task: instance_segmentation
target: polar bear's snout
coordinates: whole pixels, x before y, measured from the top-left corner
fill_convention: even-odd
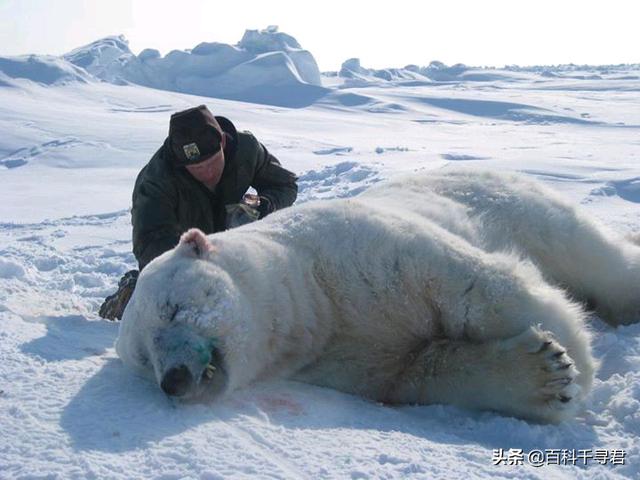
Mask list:
[[[180,364],[167,366],[159,381],[160,387],[165,394],[174,397],[197,398],[206,398],[210,399],[224,392],[226,388],[228,377],[224,365],[219,358],[219,354],[215,350],[210,353],[210,360],[203,366],[201,362],[197,364]],[[184,351],[185,357],[194,352]],[[186,344],[185,349],[190,348]]]
[[[170,368],[164,375],[161,382],[161,388],[167,395],[174,396],[184,396],[190,389],[194,379],[193,376],[186,365],[182,365]]]
[[[158,331],[154,337],[152,358],[157,381],[160,387],[166,394],[174,397],[197,398],[211,398],[223,393],[226,388],[228,377],[221,351],[217,348],[215,339],[206,338],[190,325],[173,325]]]

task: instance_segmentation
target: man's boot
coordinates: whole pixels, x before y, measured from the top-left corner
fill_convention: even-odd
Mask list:
[[[139,273],[139,270],[130,270],[119,280],[117,292],[107,297],[101,306],[99,312],[99,317],[109,320],[121,320],[124,310],[130,299],[135,287]]]

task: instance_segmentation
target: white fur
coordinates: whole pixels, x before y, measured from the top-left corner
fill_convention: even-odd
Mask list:
[[[150,263],[141,274],[133,297],[125,312],[116,348],[121,358],[132,367],[154,372],[159,382],[166,363],[152,340],[171,323],[189,325],[198,335],[215,340],[224,357],[228,375],[227,392],[269,375],[287,376],[392,403],[451,403],[471,408],[491,409],[539,421],[559,421],[574,414],[582,397],[589,391],[596,368],[582,304],[589,302],[612,325],[639,319],[640,247],[613,237],[542,185],[518,176],[474,171],[444,171],[404,177],[376,186],[358,197],[310,203],[279,211],[259,222],[209,237],[210,247],[199,231],[188,232],[179,246]]]

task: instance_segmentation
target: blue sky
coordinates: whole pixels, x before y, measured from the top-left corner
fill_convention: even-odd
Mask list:
[[[125,34],[135,54],[144,48],[156,48],[164,54],[173,49],[191,48],[204,40],[236,44],[246,28],[258,29],[273,25],[297,38],[302,45],[313,53],[322,70],[336,70],[346,58],[359,57],[363,66],[379,68],[403,66],[410,63],[425,65],[432,60],[473,65],[584,63],[640,63],[640,35],[636,20],[640,17],[640,3],[636,0],[535,0],[449,0],[445,2],[395,0],[391,1],[325,1],[275,0],[266,1],[228,0],[181,0],[177,2],[142,0],[0,0],[0,55],[35,53],[60,54],[107,35]]]

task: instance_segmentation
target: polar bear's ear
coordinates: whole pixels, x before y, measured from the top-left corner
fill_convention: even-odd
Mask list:
[[[202,258],[214,250],[214,249],[204,233],[200,230],[196,228],[193,228],[182,234],[179,243],[179,248],[183,251],[189,253],[189,254],[198,258]]]

